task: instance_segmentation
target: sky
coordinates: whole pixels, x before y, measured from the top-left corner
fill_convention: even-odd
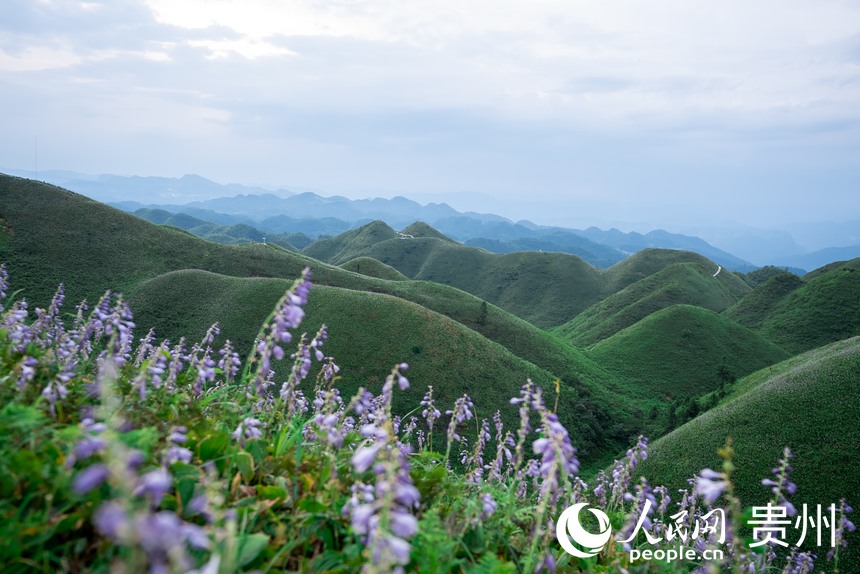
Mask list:
[[[0,167],[176,177],[191,172],[222,183],[294,187],[357,198],[399,195],[545,223],[578,225],[635,220],[666,227],[731,221],[766,228],[796,221],[860,219],[860,4],[855,0],[676,0],[562,0],[523,2],[504,0],[92,0],[4,0],[0,29]]]

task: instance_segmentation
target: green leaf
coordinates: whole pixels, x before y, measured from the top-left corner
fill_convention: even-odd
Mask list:
[[[271,486],[257,485],[256,489],[259,498],[263,500],[286,500],[287,492],[282,488],[275,486]]]
[[[255,473],[253,456],[246,452],[242,451],[236,454],[235,462],[245,482],[250,482]]]
[[[238,539],[238,562],[240,566],[244,566],[250,563],[256,559],[269,542],[269,537],[261,532],[243,536]]]
[[[229,436],[225,433],[216,433],[201,441],[198,447],[198,454],[201,460],[206,461],[215,460],[223,456],[229,443]]]

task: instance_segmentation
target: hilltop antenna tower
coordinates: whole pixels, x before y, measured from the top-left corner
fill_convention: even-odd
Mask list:
[[[38,180],[38,137],[34,135],[34,161],[35,179]]]

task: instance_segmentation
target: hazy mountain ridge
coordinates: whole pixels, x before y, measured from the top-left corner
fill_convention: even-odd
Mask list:
[[[608,267],[634,252],[650,247],[674,248],[696,251],[733,270],[748,271],[754,268],[752,264],[708,244],[704,240],[657,230],[644,234],[623,232],[613,229],[603,232],[594,228],[583,230],[537,225],[528,221],[513,222],[504,217],[488,213],[460,212],[445,203],[429,203],[424,205],[401,196],[385,199],[381,198],[352,200],[342,196],[323,196],[311,191],[271,190],[265,188],[235,184],[222,185],[197,175],[188,175],[178,178],[103,175],[93,176],[71,172],[44,172],[39,175],[52,183],[131,212],[144,208],[183,213],[221,225],[245,223],[267,233],[302,233],[313,238],[340,233],[379,218],[398,230],[421,220],[457,241],[472,243],[498,253],[528,250],[556,251],[578,255],[596,266]]]

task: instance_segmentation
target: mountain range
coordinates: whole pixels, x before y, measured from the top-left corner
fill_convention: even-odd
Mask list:
[[[156,224],[56,186],[0,174],[0,261],[8,266],[12,287],[34,307],[46,306],[58,284],[63,282],[69,302],[94,301],[108,288],[125,294],[142,335],[151,327],[163,338],[201,337],[215,320],[239,349],[248,349],[276,301],[306,265],[312,269],[314,283],[304,326],[310,333],[326,322],[330,337],[325,346],[343,369],[338,383],[346,396],[361,386],[376,388],[395,363],[408,361],[413,385],[394,406],[402,410],[418,401],[429,383],[439,403],[449,405],[465,392],[475,398],[479,417],[490,417],[497,409],[507,424],[516,424],[516,409],[507,401],[528,378],[541,386],[577,445],[586,480],[630,445],[641,432],[656,439],[645,469],[651,481],[678,489],[703,466],[718,467],[717,447],[733,435],[739,470],[734,478],[746,504],[764,504],[771,492],[760,485],[786,444],[799,454],[793,464],[800,489],[793,503],[825,504],[846,497],[856,507],[860,481],[857,475],[860,380],[860,259],[833,263],[801,276],[773,268],[748,274],[731,272],[701,254],[676,249],[646,248],[603,270],[574,255],[533,251],[497,254],[465,245],[427,223],[414,223],[398,231],[378,220],[293,250],[266,241],[231,245],[207,241],[170,224]],[[857,551],[849,549],[845,565],[860,564]]]

